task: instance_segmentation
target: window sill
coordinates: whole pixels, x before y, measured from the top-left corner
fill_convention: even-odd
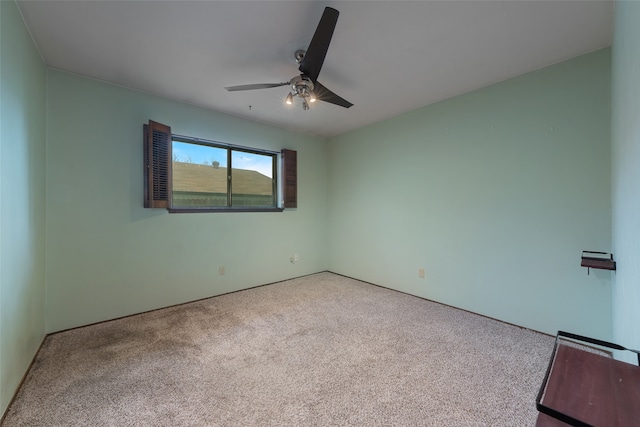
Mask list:
[[[224,207],[214,208],[210,207],[196,208],[190,208],[168,208],[169,213],[214,213],[247,212],[281,212],[285,209],[276,207],[255,208],[247,207]]]

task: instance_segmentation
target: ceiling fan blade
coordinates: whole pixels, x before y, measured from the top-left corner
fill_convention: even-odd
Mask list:
[[[318,82],[315,82],[314,87],[314,94],[316,95],[316,99],[322,101],[330,103],[347,108],[350,108],[353,104],[342,98],[331,91]]]
[[[307,50],[303,59],[300,64],[299,69],[302,73],[309,77],[315,82],[317,79],[323,64],[337,21],[339,13],[336,9],[326,7]]]
[[[282,86],[289,85],[289,82],[285,82],[281,83],[267,83],[259,84],[237,85],[239,86],[224,87],[228,91],[238,91],[249,90],[262,89],[278,87]]]

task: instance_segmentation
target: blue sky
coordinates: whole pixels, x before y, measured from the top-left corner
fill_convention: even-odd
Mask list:
[[[221,167],[227,167],[226,149],[173,141],[172,147],[174,160],[182,162],[188,162],[196,164],[204,164],[211,165],[214,161],[218,161]],[[232,162],[233,168],[240,169],[254,170],[259,172],[266,176],[272,178],[272,170],[271,157],[267,156],[237,151],[232,152]]]

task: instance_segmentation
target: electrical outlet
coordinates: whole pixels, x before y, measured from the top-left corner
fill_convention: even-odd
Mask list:
[[[421,278],[425,278],[425,270],[424,268],[420,268],[418,271],[418,277]]]
[[[219,275],[224,275],[225,273],[225,267],[223,266],[219,266]]]
[[[294,254],[294,261],[297,262],[299,261],[299,256],[296,252],[296,254]]]

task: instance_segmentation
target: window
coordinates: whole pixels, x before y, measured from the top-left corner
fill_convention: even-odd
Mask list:
[[[194,141],[184,137],[172,136],[172,208],[227,208],[236,207],[273,208],[277,206],[277,154],[262,151],[234,148],[211,142]]]
[[[281,211],[283,207],[297,207],[295,183],[296,163],[295,151],[284,149],[281,158],[286,189],[282,190],[283,206],[278,206],[278,152],[242,147],[184,136],[172,135],[169,127],[151,121],[144,127],[145,139],[145,207],[166,208],[171,212],[270,211]]]

